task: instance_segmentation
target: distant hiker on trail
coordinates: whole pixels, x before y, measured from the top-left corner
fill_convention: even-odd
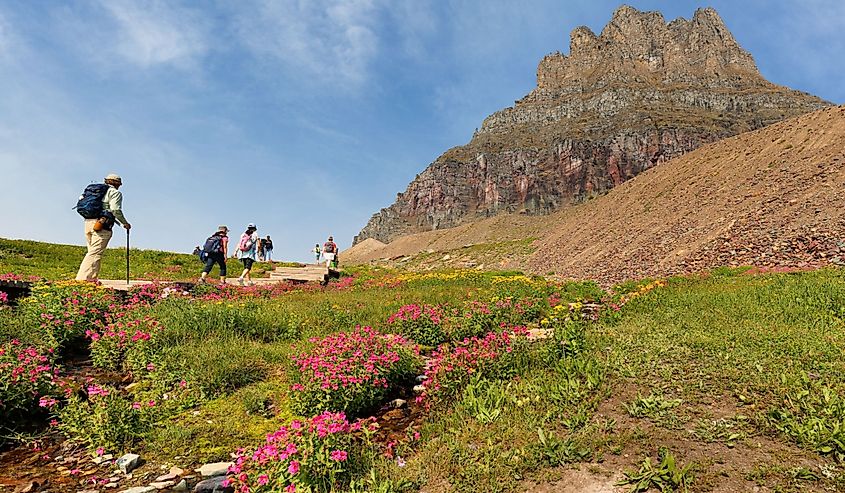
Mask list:
[[[327,242],[324,243],[322,251],[323,255],[326,260],[326,267],[331,268],[337,268],[337,258],[338,250],[337,246],[334,242],[332,236],[329,236]]]
[[[260,243],[263,248],[264,254],[264,258],[266,262],[272,262],[272,258],[273,244],[271,239],[268,234],[265,239]]]
[[[80,266],[75,280],[98,281],[102,257],[112,236],[112,231],[115,221],[119,222],[128,232],[131,228],[122,211],[122,193],[118,190],[122,184],[121,177],[115,174],[109,174],[104,180],[104,184],[93,184],[86,187],[76,206],[77,212],[85,218],[84,229],[87,246],[87,252]]]
[[[211,271],[215,263],[219,266],[221,283],[225,283],[227,271],[226,260],[228,249],[228,243],[229,239],[227,234],[229,230],[226,225],[221,225],[215,233],[208,238],[205,242],[201,252],[201,258],[204,258],[205,266],[201,274],[199,283],[205,283],[208,275]]]
[[[322,251],[319,244],[315,244],[315,246],[313,250],[312,251],[315,255],[316,264],[319,264],[321,258],[322,252]]]
[[[258,245],[257,254],[257,260],[263,262],[265,259],[264,249],[265,247],[264,241],[259,241]]]
[[[241,259],[244,266],[244,270],[238,279],[238,283],[243,286],[245,278],[249,286],[253,284],[250,273],[253,264],[257,259],[257,254],[258,246],[261,241],[256,232],[257,228],[255,224],[251,223],[247,227],[246,231],[242,234],[237,249],[237,258]]]

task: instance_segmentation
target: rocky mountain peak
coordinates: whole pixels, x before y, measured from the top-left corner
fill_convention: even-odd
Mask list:
[[[392,205],[375,214],[354,241],[373,238],[386,242],[405,234],[448,227],[502,213],[546,214],[605,192],[645,170],[711,142],[828,106],[827,101],[771,83],[761,76],[752,57],[736,40],[713,8],[698,9],[690,19],[680,18],[667,23],[660,12],[643,12],[626,5],[619,7],[598,36],[584,25],[571,31],[569,55],[556,52],[543,57],[537,68],[537,87],[510,107],[487,116],[469,144],[448,150],[414,179]]]
[[[731,87],[752,84],[764,84],[752,56],[740,47],[716,11],[711,8],[697,10],[690,21],[681,17],[667,24],[660,12],[641,12],[632,7],[623,5],[614,12],[613,17],[598,36],[585,26],[575,28],[570,35],[570,51],[568,56],[557,52],[548,56],[539,63],[537,74],[537,90],[541,92],[567,88],[577,83],[584,90],[592,90],[617,82],[661,84],[684,83],[701,85]]]

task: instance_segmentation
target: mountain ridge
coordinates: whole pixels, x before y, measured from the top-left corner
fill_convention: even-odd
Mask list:
[[[447,150],[415,178],[392,205],[375,214],[356,237],[354,244],[371,237],[385,243],[407,234],[445,228],[503,213],[547,214],[600,195],[645,170],[711,142],[830,105],[819,98],[773,84],[760,76],[752,56],[740,47],[714,9],[698,9],[690,20],[679,18],[666,24],[660,12],[644,12],[622,5],[598,36],[584,26],[572,30],[569,56],[553,52],[538,63],[537,87],[510,107],[487,116],[468,144]]]
[[[608,284],[630,279],[696,272],[720,266],[751,265],[763,268],[803,268],[845,263],[845,178],[845,106],[827,108],[705,146],[653,168],[593,200],[541,217],[516,214],[502,215],[448,229],[406,235],[380,247],[368,239],[365,251],[356,245],[341,254],[343,262],[412,265],[417,269],[444,267],[474,267],[516,269],[564,278],[593,279]],[[514,252],[523,238],[535,238],[532,251]],[[473,253],[483,245],[502,247],[495,255]]]

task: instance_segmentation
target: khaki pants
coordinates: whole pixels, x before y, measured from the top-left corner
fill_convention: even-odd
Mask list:
[[[95,219],[86,219],[84,227],[87,244],[87,253],[82,262],[75,280],[81,280],[94,281],[98,280],[102,257],[112,236],[112,231],[94,231],[93,227],[97,220]]]

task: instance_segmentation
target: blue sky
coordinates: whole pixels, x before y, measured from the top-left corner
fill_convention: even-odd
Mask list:
[[[584,24],[598,33],[621,3],[597,0],[518,1],[336,0],[205,2],[98,0],[66,2],[34,0],[0,2],[0,236],[84,244],[81,220],[71,208],[85,185],[115,171],[124,177],[125,213],[133,224],[133,245],[188,252],[223,222],[238,233],[251,221],[275,240],[277,257],[307,261],[309,248],[332,233],[343,249],[377,209],[389,205],[416,175],[448,148],[466,143],[486,115],[510,105],[534,88],[536,65],[547,52],[568,51],[569,31]],[[704,4],[684,1],[630,1],[639,10],[660,10],[668,20],[691,16],[697,7],[715,6],[741,45],[752,53],[763,75],[774,82],[812,93],[838,104],[845,102],[845,33],[845,2],[838,0],[778,1],[718,1]]]

